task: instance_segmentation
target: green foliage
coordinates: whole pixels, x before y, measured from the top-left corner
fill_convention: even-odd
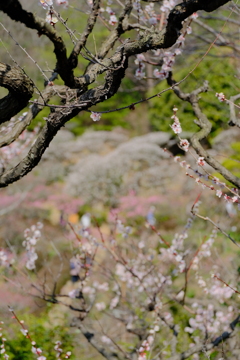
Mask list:
[[[234,152],[230,159],[227,159],[223,161],[223,166],[224,166],[235,175],[239,177],[240,177],[239,162],[240,164],[240,143],[238,142],[231,144],[231,148],[232,148]]]
[[[218,351],[215,351],[210,354],[210,358],[211,360],[215,360],[217,357],[219,353]]]
[[[32,341],[36,341],[36,346],[43,351],[43,355],[47,357],[48,360],[56,360],[56,351],[54,350],[55,342],[60,341],[62,342],[61,349],[62,347],[64,355],[68,351],[73,351],[73,341],[72,337],[69,332],[69,329],[63,326],[52,326],[46,325],[47,319],[41,316],[41,318],[31,315],[27,316],[25,315],[20,318],[24,318],[26,327],[29,331]],[[11,360],[32,360],[34,356],[31,350],[32,348],[31,341],[24,336],[20,331],[20,324],[10,324],[10,332],[14,334],[10,340],[10,335],[6,335],[6,332],[4,335],[7,339],[5,344],[6,352],[10,357],[8,358]],[[74,360],[76,357],[72,354],[71,359]]]
[[[200,105],[205,114],[212,123],[213,127],[212,131],[212,135],[216,135],[228,121],[229,115],[229,109],[227,105],[219,102],[215,95],[216,92],[223,92],[228,98],[236,93],[236,89],[238,85],[238,81],[235,76],[234,63],[218,61],[214,58],[206,57],[180,86],[183,91],[188,92],[192,91],[201,86],[206,79],[209,83],[209,92],[201,95]],[[199,128],[194,123],[195,116],[190,104],[181,100],[172,91],[168,91],[150,101],[149,118],[153,130],[160,131],[169,131],[169,126],[172,122],[171,117],[174,114],[172,110],[175,105],[179,110],[178,115],[184,131],[195,131]],[[195,54],[186,59],[186,65],[180,69],[176,65],[176,75],[173,76],[176,81],[182,80],[194,66],[197,62],[196,56],[200,55]],[[165,81],[161,81],[148,95],[150,96],[160,92],[168,87]]]

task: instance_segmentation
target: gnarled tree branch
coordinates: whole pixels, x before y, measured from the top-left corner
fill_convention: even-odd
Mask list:
[[[17,67],[12,67],[9,65],[0,62],[0,86],[4,87],[9,90],[9,94],[0,100],[0,124],[10,120],[10,118],[17,114],[20,111],[27,105],[33,94],[34,88],[32,80],[26,75]]]
[[[199,156],[204,157],[205,161],[214,169],[220,173],[225,179],[229,181],[233,184],[238,188],[240,188],[240,179],[234,175],[222,165],[204,149],[200,142],[202,140],[206,138],[210,134],[212,126],[210,122],[206,116],[202,111],[199,105],[199,99],[198,95],[203,92],[208,92],[208,84],[206,81],[203,86],[195,90],[190,93],[184,93],[178,86],[174,86],[174,81],[170,75],[168,79],[168,82],[173,88],[174,93],[182,100],[190,103],[196,116],[198,120],[197,124],[201,130],[194,134],[191,139],[191,143],[193,147]]]
[[[0,137],[0,147],[3,147],[8,145],[15,141],[37,115],[44,107],[45,103],[47,103],[50,99],[52,97],[57,93],[62,95],[66,95],[67,87],[63,86],[54,85],[54,87],[50,86],[47,86],[39,98],[37,104],[34,103],[29,110],[25,117],[21,120],[16,122],[10,132]],[[1,101],[0,103],[0,110],[1,108]]]
[[[0,4],[0,9],[9,15],[13,20],[20,21],[30,28],[35,29],[41,34],[45,35],[54,43],[54,50],[57,60],[57,65],[56,70],[67,85],[71,88],[77,88],[81,90],[77,93],[78,98],[72,104],[76,106],[75,108],[67,107],[62,110],[57,109],[49,115],[46,124],[40,133],[37,140],[30,150],[27,156],[17,165],[3,174],[0,180],[0,187],[3,187],[19,179],[28,173],[37,165],[40,160],[42,155],[55,135],[64,124],[78,114],[79,111],[85,110],[98,103],[104,101],[114,95],[117,91],[125,74],[125,70],[128,65],[128,58],[134,55],[156,49],[167,48],[173,45],[176,41],[182,28],[182,22],[195,12],[199,10],[204,10],[209,12],[228,2],[228,0],[191,0],[185,1],[178,5],[170,12],[165,29],[159,31],[147,30],[135,40],[127,40],[115,50],[114,54],[109,58],[105,57],[108,52],[122,33],[130,30],[129,20],[132,9],[132,0],[127,0],[122,13],[119,18],[119,23],[113,33],[106,41],[100,51],[99,57],[99,61],[86,67],[85,75],[78,77],[74,77],[73,68],[76,64],[76,58],[81,48],[85,43],[95,23],[99,5],[99,2],[96,0],[93,10],[89,18],[87,27],[75,49],[73,52],[74,56],[67,59],[65,44],[54,28],[49,25],[42,19],[22,9],[18,0],[12,0]],[[197,116],[202,117],[201,130],[193,139],[194,146],[200,155],[204,157],[209,164],[222,173],[224,177],[239,187],[240,183],[239,179],[235,177],[207,154],[200,144],[200,140],[205,137],[209,129],[209,123],[202,113],[198,105],[197,98],[197,94],[192,93],[187,101],[191,102]],[[88,86],[96,81],[97,77],[106,71],[106,76],[104,84],[92,89],[88,90]]]
[[[39,17],[28,11],[24,10],[18,0],[0,1],[0,10],[7,14],[11,19],[22,23],[28,28],[37,30],[39,35],[46,35],[53,44],[54,46],[54,52],[56,56],[57,62],[56,66],[56,70],[59,74],[67,86],[74,86],[74,79],[72,69],[68,65],[67,53],[65,44],[61,36],[57,32],[50,24],[46,23],[44,19]]]
[[[70,108],[66,107],[66,108],[57,110],[49,115],[46,124],[41,131],[36,141],[32,146],[26,157],[17,165],[3,173],[0,179],[0,187],[4,187],[16,181],[24,176],[32,170],[39,162],[43,154],[56,134],[64,124],[75,116],[81,111],[87,109],[90,105],[88,104],[94,105],[107,99],[114,95],[117,91],[125,74],[125,69],[127,66],[127,61],[125,61],[124,66],[121,62],[119,69],[115,71],[107,71],[105,84],[89,90],[78,98],[72,105],[78,105],[78,107]]]

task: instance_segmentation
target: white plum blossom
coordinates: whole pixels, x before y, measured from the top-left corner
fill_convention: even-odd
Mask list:
[[[192,334],[194,330],[200,330],[205,335],[206,331],[210,334],[216,334],[220,331],[221,327],[226,331],[228,325],[226,326],[232,317],[233,313],[233,308],[229,307],[227,313],[225,314],[221,311],[215,311],[214,305],[210,304],[205,308],[201,305],[194,303],[192,306],[196,312],[195,318],[189,318],[189,326],[185,328],[185,331]]]
[[[40,0],[40,3],[44,9],[47,9],[51,6],[53,6],[53,1],[51,0]]]
[[[198,18],[198,16],[197,12],[195,12],[191,15],[191,19],[193,19],[194,20]]]
[[[163,12],[167,14],[173,9],[177,2],[178,1],[172,0],[164,0],[163,3],[163,4],[160,9]]]
[[[117,24],[118,21],[116,15],[115,17],[115,12],[108,6],[107,5],[106,10],[109,14],[110,15],[109,24],[113,26],[113,25]]]
[[[203,166],[206,165],[205,160],[204,162],[204,157],[199,157],[197,161],[197,163],[199,166]]]
[[[22,244],[26,249],[27,253],[27,257],[26,268],[29,270],[34,270],[36,266],[35,267],[35,263],[38,258],[35,247],[37,243],[41,236],[41,231],[39,230],[43,227],[42,223],[38,222],[36,225],[32,225],[30,229],[25,229],[24,234],[25,239]]]
[[[59,5],[64,5],[64,7],[67,7],[68,5],[68,0],[55,0],[56,4]]]
[[[174,121],[174,123],[170,126],[174,132],[176,134],[180,134],[182,131],[181,125],[179,120],[177,116],[175,114],[171,117]]]
[[[46,22],[53,26],[58,22],[58,20],[56,16],[54,16],[53,12],[50,10],[47,14],[45,20]]]
[[[112,342],[110,338],[104,335],[101,337],[102,342],[106,344],[111,344]]]
[[[97,289],[100,291],[108,291],[109,289],[109,285],[106,281],[105,283],[99,284],[97,285]]]
[[[111,15],[115,14],[113,10],[108,6],[106,8],[106,12],[107,12]]]
[[[189,147],[190,145],[187,139],[181,139],[180,142],[180,146],[186,153],[189,149]]]
[[[129,235],[131,233],[132,229],[130,226],[124,226],[121,220],[119,218],[117,221],[117,230],[122,236],[122,237],[126,239]]]
[[[230,299],[235,292],[228,286],[223,286],[217,282],[215,282],[211,288],[209,290],[209,294],[217,298],[220,303],[225,303],[223,302],[227,299]]]
[[[170,71],[172,71],[172,68],[174,64],[176,55],[177,55],[181,54],[181,50],[179,48],[171,51],[166,51],[162,59],[163,60],[163,64],[161,70],[157,69],[156,68],[153,72],[153,75],[161,80],[166,79],[168,76]]]
[[[120,300],[118,295],[114,297],[111,301],[110,305],[110,309],[113,309],[118,305],[119,301]]]
[[[142,69],[138,68],[135,73],[135,77],[139,80],[143,79],[146,75],[145,72],[142,71]]]
[[[161,80],[163,80],[167,78],[168,74],[169,73],[163,70],[155,69],[154,68],[153,74],[155,77]]]
[[[27,336],[28,332],[28,330],[26,329],[20,329],[20,330],[24,336]]]
[[[217,93],[215,94],[219,101],[222,102],[226,101],[226,98],[223,92],[219,93]]]
[[[78,294],[79,290],[75,289],[74,289],[72,290],[68,293],[68,296],[71,298],[76,298]]]
[[[44,9],[49,9],[52,5],[53,7],[53,1],[51,0],[40,0],[40,3]],[[67,7],[68,5],[68,0],[55,0],[56,5],[64,5],[64,7]]]
[[[157,18],[157,16],[154,10],[154,5],[155,4],[151,3],[146,6],[145,7],[145,11],[148,15],[148,21],[150,25],[156,25],[158,21]]]
[[[136,64],[138,65],[138,68],[135,73],[135,77],[139,80],[143,79],[146,75],[144,71],[143,71],[145,67],[145,65],[143,61],[145,61],[146,60],[144,55],[142,54],[138,54],[136,58],[135,63]]]
[[[115,15],[111,15],[109,20],[109,24],[113,26],[116,25],[118,21],[116,16]]]
[[[101,114],[97,112],[91,112],[90,118],[91,117],[92,118],[94,122],[99,121],[101,118]]]
[[[176,44],[177,44],[181,47],[184,45],[185,41],[185,39],[184,35],[180,35],[176,42]]]
[[[218,189],[217,191],[216,189],[216,197],[217,195],[220,199],[223,194],[222,191]]]
[[[138,64],[143,61],[146,61],[146,59],[144,55],[143,54],[139,54],[136,56],[136,60],[134,61],[136,65],[137,64]]]
[[[33,342],[32,343],[33,347],[32,345],[32,353],[40,355],[42,352],[43,351],[39,348],[36,348],[35,345],[37,343]]]
[[[98,311],[102,311],[106,309],[106,304],[103,302],[98,302],[100,303],[96,303],[95,305]]]

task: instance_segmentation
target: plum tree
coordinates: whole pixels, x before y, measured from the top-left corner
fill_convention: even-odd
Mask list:
[[[13,40],[35,64],[44,77],[44,89],[38,89],[26,70],[20,67],[17,62],[13,65],[0,63],[0,85],[9,91],[8,95],[0,100],[0,122],[10,130],[1,137],[1,146],[7,146],[17,139],[24,130],[44,107],[50,108],[50,112],[45,119],[45,124],[38,133],[36,140],[29,150],[26,156],[18,163],[2,169],[0,181],[0,186],[5,187],[21,178],[31,171],[39,162],[44,152],[60,129],[71,119],[82,111],[90,111],[95,105],[104,102],[118,92],[120,86],[127,73],[131,58],[135,58],[137,66],[136,76],[139,80],[145,77],[144,66],[149,64],[158,66],[153,72],[154,78],[160,80],[167,79],[169,86],[168,91],[173,91],[182,100],[190,103],[195,114],[200,131],[193,135],[191,143],[197,154],[238,188],[240,184],[240,180],[213,158],[201,145],[201,140],[208,136],[211,130],[211,124],[200,107],[198,102],[200,93],[208,91],[208,84],[185,94],[180,88],[179,84],[174,81],[171,73],[176,56],[182,52],[182,48],[187,34],[191,33],[190,23],[197,18],[196,12],[211,13],[229,1],[225,0],[212,0],[207,2],[203,0],[191,0],[180,3],[176,1],[150,2],[148,4],[130,0],[115,4],[101,4],[100,0],[88,1],[81,10],[88,14],[85,29],[78,35],[78,29],[74,30],[69,29],[68,24],[54,8],[53,0],[39,1],[47,12],[45,20],[34,13],[24,9],[18,0],[11,0],[0,4],[0,11],[12,20],[21,23],[42,37],[46,37],[53,45],[53,55],[57,64],[48,77],[35,60],[30,57],[29,50],[22,47],[19,40]],[[98,31],[96,26],[101,21],[109,30],[109,35],[105,37],[103,41],[94,54],[88,49],[88,43],[93,41],[94,32]],[[235,52],[239,52],[239,48],[232,40],[228,40],[220,33],[209,25],[198,20],[203,27],[216,36],[213,45],[226,46],[232,48]],[[68,49],[63,35],[55,28],[58,21],[62,23],[72,41],[72,47]],[[8,121],[26,107],[30,100],[31,105],[20,120]],[[84,59],[85,68],[80,76],[76,75],[79,58]],[[96,121],[100,120],[100,112],[92,111],[91,118]],[[57,96],[62,104],[49,104],[50,99]],[[231,125],[239,125],[236,116],[231,115]],[[143,100],[136,99],[135,103],[128,106],[130,110]],[[57,1],[56,4],[67,5],[68,1]],[[1,24],[3,29],[13,38],[12,33]],[[58,76],[61,84],[53,83]],[[231,11],[239,11],[235,4]],[[39,96],[35,98],[34,89]],[[108,14],[105,19],[104,12]],[[106,75],[103,80],[102,74]]]

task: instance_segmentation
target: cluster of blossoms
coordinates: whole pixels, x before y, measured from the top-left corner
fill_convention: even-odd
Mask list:
[[[120,233],[125,240],[129,235],[131,233],[132,229],[130,226],[127,226],[123,225],[122,221],[119,219],[117,219],[117,223],[116,224],[118,233]]]
[[[229,206],[229,209],[232,211],[230,208],[230,205],[237,204],[238,206],[239,211],[240,209],[240,197],[238,193],[238,189],[234,188],[233,189],[229,189],[224,182],[222,182],[216,177],[205,173],[205,174],[201,173],[198,169],[193,169],[190,164],[188,164],[185,160],[181,161],[181,157],[179,156],[175,156],[174,161],[179,163],[181,167],[185,168],[188,170],[189,169],[198,175],[195,177],[187,172],[186,173],[187,176],[196,180],[194,181],[204,189],[207,188],[211,190],[215,191],[216,196],[220,198],[224,195],[224,200],[226,201]],[[203,157],[199,157],[197,160],[197,165],[203,167],[206,163]],[[222,190],[223,188],[227,188],[225,189],[235,195],[231,196],[224,194]],[[203,179],[207,181],[211,181],[211,186],[205,183],[200,179]],[[221,189],[216,189],[215,186],[219,186],[220,188]],[[187,143],[187,150],[189,147],[189,143]],[[184,142],[186,141],[185,139]],[[227,204],[226,207],[227,209]]]
[[[143,79],[146,75],[144,71],[145,67],[144,61],[146,60],[144,55],[142,54],[138,54],[135,60],[135,64],[139,66],[138,67],[135,73],[135,77],[139,80]]]
[[[125,283],[128,289],[132,289],[132,290],[137,297],[140,294],[145,292],[145,289],[149,289],[157,291],[158,288],[164,284],[168,285],[172,285],[171,276],[166,276],[159,272],[153,276],[153,274],[146,265],[150,261],[151,263],[153,259],[153,255],[142,253],[139,252],[135,258],[127,262],[127,264],[118,263],[116,264],[115,273],[117,277],[119,282]]]
[[[163,64],[160,70],[158,69],[154,69],[153,74],[155,77],[161,80],[163,80],[167,78],[169,74],[170,70],[171,71],[175,61],[176,55],[180,55],[181,53],[181,49],[179,48],[175,49],[171,50],[173,51],[168,51],[164,52],[164,56],[162,58]]]
[[[146,340],[143,341],[139,349],[138,350],[138,360],[146,360],[147,358],[147,352],[150,351],[151,345],[152,345],[154,341],[154,337],[151,335],[149,335]]]
[[[167,249],[165,248],[161,248],[161,253],[163,257],[168,257],[168,259],[174,262],[177,262],[177,267],[174,271],[175,275],[178,273],[183,273],[186,269],[186,263],[184,257],[188,254],[188,250],[184,251],[184,242],[188,237],[188,231],[191,227],[196,216],[192,215],[187,219],[187,222],[182,233],[178,234],[177,232],[172,240],[172,244]],[[195,205],[195,211],[197,209],[201,202],[199,200]]]
[[[189,318],[189,326],[185,328],[185,331],[192,334],[196,330],[200,330],[204,334],[208,334],[215,335],[223,328],[224,331],[228,331],[229,329],[227,324],[230,322],[234,314],[233,307],[228,307],[228,312],[224,313],[221,311],[215,311],[213,304],[209,304],[205,310],[203,306],[197,303],[193,303],[192,307],[196,312],[195,318]]]
[[[106,243],[107,239],[99,241],[99,251],[104,250],[106,246],[113,256],[111,260],[115,260],[115,270],[112,270],[113,277],[111,281],[106,282],[92,281],[91,276],[80,281],[79,288],[71,291],[68,295],[72,298],[78,298],[84,295],[84,300],[92,302],[92,308],[100,312],[115,310],[115,311],[122,310],[123,288],[124,290],[124,301],[129,298],[132,304],[141,304],[140,308],[143,312],[147,309],[151,309],[151,313],[148,318],[152,315],[153,319],[149,326],[150,329],[142,341],[141,345],[138,349],[138,360],[143,360],[147,359],[149,352],[154,348],[153,344],[158,332],[162,330],[162,327],[170,327],[175,329],[175,322],[170,312],[164,307],[159,299],[159,289],[169,288],[167,291],[171,292],[170,286],[178,274],[186,271],[187,267],[185,263],[185,259],[189,252],[184,243],[188,235],[187,231],[191,227],[194,216],[190,216],[182,233],[176,234],[172,242],[171,246],[158,248],[158,250],[145,246],[137,247],[138,239],[129,246],[131,239],[126,242],[121,240],[119,244],[116,244],[117,238],[113,241],[109,239],[109,248]],[[234,313],[231,307],[221,309],[221,298],[225,301],[230,298],[233,291],[221,287],[217,288],[208,286],[207,293],[213,297],[216,304],[210,306],[193,306],[194,310],[189,321],[189,326],[184,330],[190,334],[192,341],[197,342],[196,333],[199,337],[198,343],[201,341],[200,336],[204,336],[208,333],[213,336],[221,330],[225,330],[232,319]],[[200,260],[205,258],[211,256],[211,248],[218,229],[214,229],[210,237],[200,248],[191,264],[193,271],[198,272]],[[139,316],[130,315],[126,309],[126,325],[127,329],[132,329],[136,327],[135,322],[139,321]],[[205,289],[207,286],[202,276],[197,274],[196,278],[198,286]],[[100,339],[107,345],[112,345],[112,339],[105,335]],[[184,290],[172,296],[179,302],[184,296]],[[173,263],[177,263],[176,269],[172,270],[172,266],[169,267],[170,259]],[[156,271],[157,260],[161,263],[160,271]],[[86,240],[81,239],[80,252],[82,255],[82,247]],[[162,275],[161,271],[167,271],[171,268],[170,274]],[[104,302],[101,294],[106,291],[110,293],[104,295]],[[95,245],[89,239],[91,248]],[[199,201],[195,205],[195,210],[199,205]],[[135,249],[133,253],[130,253],[132,247]],[[117,229],[117,220],[114,229]],[[120,222],[120,227],[125,226]],[[129,248],[129,251],[121,251]],[[98,302],[95,301],[99,295]],[[198,261],[194,261],[196,257]]]
[[[154,9],[154,3],[150,3],[150,4],[145,6],[145,9],[144,14],[145,12],[148,16],[147,21],[148,19],[148,23],[152,26],[152,25],[156,25],[158,21],[157,15]]]
[[[211,248],[214,243],[217,233],[217,228],[214,228],[208,240],[203,244],[202,245],[198,253],[194,258],[192,264],[192,269],[196,271],[198,270],[200,260],[203,258],[210,257],[211,255]]]
[[[174,123],[171,125],[170,126],[174,132],[176,134],[180,134],[182,131],[181,125],[179,119],[176,115],[176,113],[178,109],[175,106],[173,109],[174,114],[172,115],[171,119],[173,119]]]
[[[15,318],[20,326],[21,326],[20,330],[23,335],[31,342],[32,348],[31,350],[33,354],[37,355],[37,360],[47,360],[47,358],[41,354],[43,353],[43,352],[41,348],[37,347],[36,342],[32,340],[32,339],[27,328],[25,327],[24,322],[24,321],[19,319],[14,311],[11,307],[9,307],[9,311],[13,314],[13,318]],[[71,351],[66,352],[66,354],[63,354],[63,350],[61,349],[61,345],[62,345],[61,341],[56,341],[55,344],[54,349],[56,352],[56,359],[60,359],[62,355],[65,359],[69,359],[71,356]],[[4,341],[5,343],[6,339],[2,339],[3,345],[2,343],[0,354],[4,354],[4,359],[8,359],[9,357],[5,352]],[[0,334],[1,338],[2,334]],[[2,330],[1,328],[0,331]]]
[[[211,180],[213,184],[221,187],[221,188],[225,187],[232,192],[235,196],[230,196],[224,193],[224,200],[229,204],[234,204],[234,203],[238,204],[238,208],[240,209],[240,197],[236,188],[231,190],[227,188],[225,183],[221,182],[217,177],[214,177],[208,174],[202,174],[199,169],[195,170],[185,161],[181,161],[180,155],[173,158],[175,162],[179,162],[180,166],[187,168],[185,169],[190,169],[195,172],[199,176],[195,178],[192,174],[191,176],[187,171],[186,175],[195,180],[197,184],[202,186],[203,189],[208,188],[216,191],[216,196],[220,198],[223,196],[223,192],[221,189],[217,189],[212,185],[207,185],[200,179],[203,178],[207,181]],[[180,141],[179,145],[186,153],[189,149],[190,145],[188,139],[181,139],[179,135],[182,131],[181,125],[179,119],[176,115],[178,109],[174,106],[173,111],[174,113],[171,118],[175,122],[170,126],[176,135],[177,134]],[[204,157],[199,156],[196,162],[198,166],[202,167],[206,165]]]
[[[40,3],[44,9],[48,9],[49,10],[53,5],[53,1],[51,0],[39,0],[40,2]],[[55,0],[56,5],[64,5],[66,8],[68,5],[68,0]]]
[[[109,24],[113,26],[117,24],[118,21],[114,11],[108,6],[106,9],[106,12],[110,15]]]
[[[101,312],[102,311],[103,311],[108,307],[109,310],[114,310],[112,309],[116,308],[119,303],[121,295],[118,284],[114,283],[111,289],[113,293],[114,297],[112,297],[108,305],[106,303],[102,301],[95,304],[96,309]],[[91,287],[86,285],[83,289],[83,293],[86,294],[90,294],[90,298],[91,296],[93,302],[93,293],[95,298],[96,291],[100,292],[100,293],[109,291],[110,289],[108,283],[99,284],[99,283],[95,281]],[[108,295],[108,298],[110,298],[110,295]]]
[[[143,9],[139,0],[135,0],[133,3],[134,10],[135,9],[137,12],[137,16],[139,20],[140,21],[145,24],[150,24],[151,26],[155,26],[158,22],[159,21],[159,17],[156,13],[154,8],[154,4],[152,3],[149,4],[144,7],[146,8]]]
[[[216,277],[213,273],[211,277],[214,282],[211,286],[208,280],[208,284],[209,283],[207,286],[207,282],[200,276],[198,271],[199,269],[199,264],[201,259],[212,256],[211,255],[211,249],[216,237],[217,233],[217,228],[214,228],[209,238],[201,247],[197,254],[193,259],[191,268],[195,271],[195,277],[199,286],[199,287],[203,289],[204,293],[211,295],[212,297],[217,299],[220,304],[223,303],[227,299],[231,298],[234,293],[234,290],[230,287],[232,286],[222,286],[219,281],[216,281]]]
[[[34,270],[36,266],[35,265],[35,261],[37,260],[38,256],[36,252],[36,245],[41,236],[41,231],[39,230],[43,228],[43,224],[39,222],[35,225],[32,225],[30,229],[25,229],[24,234],[25,239],[22,244],[26,249],[27,253],[27,257],[26,268],[30,270]]]
[[[6,338],[4,338],[2,333],[2,329],[0,326],[0,337],[2,344],[1,342],[0,349],[1,349],[0,352],[1,356],[3,356],[3,359],[7,360],[9,359],[9,355],[6,352],[5,346]],[[0,323],[1,325],[5,323],[1,321]]]
[[[51,0],[40,0],[40,3],[44,9],[48,10],[46,16],[45,21],[50,24],[50,25],[55,26],[55,25],[58,21],[57,16],[56,18],[55,13],[53,10],[53,1]],[[68,0],[55,0],[56,5],[64,5],[65,9],[68,5]]]
[[[45,21],[51,25],[54,26],[58,21],[57,17],[55,16],[53,11],[51,10],[49,10],[46,15]]]
[[[162,12],[166,14],[167,16],[171,10],[175,7],[178,2],[177,0],[164,0],[160,9],[161,11]]]
[[[143,10],[142,7],[140,0],[134,0],[133,3],[133,8],[136,10],[137,14],[138,20],[146,24],[148,23],[148,20],[150,20],[149,24],[150,22],[151,24],[151,14],[148,14],[147,11],[150,10],[152,14],[153,12],[152,6],[149,8]]]
[[[30,342],[32,343],[32,349],[31,349],[33,354],[40,355],[37,358],[37,360],[46,360],[48,359],[44,356],[40,354],[42,354],[42,352],[41,348],[37,347],[36,346],[36,342],[34,341]],[[29,337],[27,336],[28,332],[27,329],[21,329],[21,333],[22,332],[24,336]]]
[[[62,344],[61,341],[56,341],[55,343],[54,350],[57,352],[56,357],[57,359],[60,358],[63,352],[62,348],[61,347]],[[65,354],[64,358],[69,359],[71,355],[71,352],[69,351]]]
[[[6,268],[10,266],[14,263],[15,259],[14,261],[13,253],[8,249],[0,248],[0,266]]]
[[[176,134],[177,134],[180,140],[180,141],[179,145],[181,149],[183,149],[186,153],[189,149],[189,147],[190,145],[187,139],[181,139],[179,135],[182,131],[181,125],[179,119],[176,115],[176,114],[178,110],[175,106],[173,109],[173,111],[174,113],[171,118],[172,119],[174,120],[173,124],[171,125],[170,126],[174,132]]]
[[[21,327],[20,330],[23,335],[31,342],[32,346],[32,353],[36,354],[38,356],[37,359],[38,360],[47,360],[47,358],[46,357],[42,355],[42,350],[36,346],[36,342],[32,340],[30,335],[28,331],[24,325],[24,321],[19,319],[18,318],[13,309],[14,308],[9,307],[9,311],[13,314],[13,318],[15,318]]]
[[[209,290],[208,293],[218,299],[219,302],[222,303],[228,299],[230,299],[233,295],[235,293],[233,289],[232,289],[228,286],[222,286],[216,282]]]
[[[191,33],[191,27],[187,26],[184,34],[181,34],[176,42],[176,45],[172,49],[165,51],[161,57],[162,63],[161,69],[154,69],[153,74],[156,78],[162,80],[166,79],[169,75],[169,73],[172,69],[176,59],[176,56],[181,54],[182,52],[181,48],[184,46],[185,39],[185,35]],[[141,7],[139,2],[134,2],[136,3],[135,7],[138,11],[138,13],[142,15],[140,18],[145,24],[147,20],[151,25],[156,25],[158,21],[158,17],[154,10],[154,4],[152,3],[146,6],[144,13]],[[139,80],[143,79],[145,76],[144,70],[145,66],[144,61],[146,61],[144,54],[139,54],[134,62],[138,65],[138,69],[136,70],[135,77]],[[172,9],[175,5],[176,1],[172,0],[170,1],[164,1],[163,5],[161,9],[163,13],[166,13]],[[197,13],[194,13],[190,18],[190,22],[198,17]],[[154,52],[157,57],[162,53],[158,50]],[[144,16],[145,12],[148,16],[146,17]]]
[[[133,3],[133,7],[138,13],[138,15],[141,11],[142,12],[140,1],[141,0],[134,0]]]
[[[188,140],[186,139],[181,139],[179,145],[186,153],[189,149],[190,144]]]
[[[181,273],[185,271],[186,267],[186,263],[184,259],[185,253],[184,251],[183,253],[184,244],[184,240],[188,238],[188,232],[187,234],[188,229],[192,226],[193,218],[194,217],[192,217],[188,219],[188,220],[184,230],[181,234],[175,234],[175,237],[173,238],[171,246],[167,249],[162,249],[161,252],[170,254],[175,261],[176,261],[178,265],[178,269],[175,269],[175,275],[178,271]]]
[[[153,73],[155,77],[161,80],[165,79],[169,76],[169,72],[173,70],[172,69],[176,59],[176,56],[180,55],[182,53],[182,49],[181,49],[184,45],[185,41],[185,37],[187,34],[191,34],[192,30],[190,26],[188,25],[184,33],[180,35],[176,42],[176,48],[172,48],[172,50],[165,51],[162,58],[163,63],[161,69],[155,69]],[[175,6],[175,1],[171,0],[173,1],[164,1],[162,8],[164,9],[164,13],[171,9]],[[190,18],[190,22],[198,17],[197,13],[194,13]]]

